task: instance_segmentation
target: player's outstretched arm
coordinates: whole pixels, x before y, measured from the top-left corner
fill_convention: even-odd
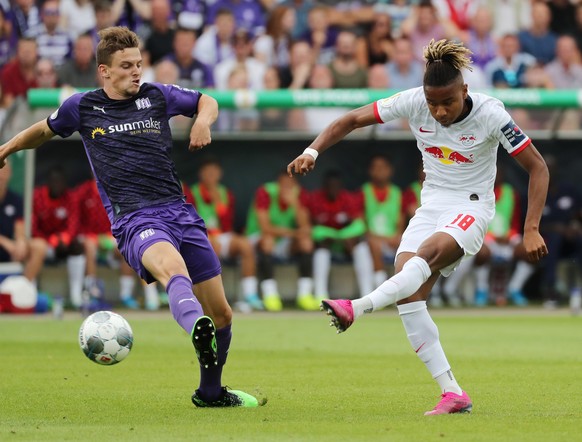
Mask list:
[[[542,213],[545,204],[549,183],[549,172],[546,164],[543,158],[536,148],[532,144],[515,156],[516,161],[529,173],[528,200],[528,207],[524,227],[524,233],[523,242],[529,259],[533,262],[537,261],[548,253],[546,245],[539,231],[539,227]]]
[[[41,120],[16,135],[10,140],[0,147],[0,168],[4,167],[6,158],[10,155],[24,149],[32,149],[38,147],[55,136],[55,134],[50,128],[45,120]]]
[[[190,133],[190,139],[189,150],[192,151],[201,149],[211,143],[211,134],[210,127],[216,120],[218,116],[218,105],[215,99],[207,95],[204,94],[200,96],[198,104],[198,112]]]
[[[354,130],[363,127],[377,123],[374,111],[374,104],[371,104],[355,109],[347,113],[330,124],[324,131],[320,133],[307,149],[287,166],[287,172],[291,177],[293,173],[304,175],[310,171],[315,167],[315,161],[318,155],[341,140]]]

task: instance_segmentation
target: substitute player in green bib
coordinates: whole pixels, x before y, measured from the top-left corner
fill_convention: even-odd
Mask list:
[[[274,278],[274,259],[288,259],[292,256],[297,257],[299,268],[299,276],[297,290],[297,305],[304,310],[313,310],[318,308],[318,304],[313,296],[312,262],[313,244],[311,237],[311,227],[307,208],[308,204],[308,196],[306,191],[300,187],[295,178],[289,177],[283,170],[275,182],[266,183],[258,189],[248,215],[246,232],[252,242],[257,245],[259,272],[262,278],[260,286],[265,308],[270,311],[279,311],[283,308],[277,282]]]
[[[234,227],[235,203],[233,194],[221,181],[223,173],[222,166],[215,157],[206,157],[201,163],[198,173],[199,182],[191,187],[193,203],[199,214],[205,221],[210,241],[215,252],[221,259],[240,258],[241,274],[241,289],[245,301],[253,310],[264,310],[263,304],[258,295],[258,281],[256,275],[256,258],[254,249],[248,238],[235,232]]]
[[[365,219],[368,229],[368,242],[372,256],[374,268],[374,285],[378,286],[387,279],[387,274],[384,268],[384,259],[389,258],[392,262],[403,232],[404,218],[402,214],[402,193],[399,187],[392,183],[393,168],[390,159],[383,155],[376,155],[371,159],[368,170],[370,181],[364,184],[361,191],[364,203]]]

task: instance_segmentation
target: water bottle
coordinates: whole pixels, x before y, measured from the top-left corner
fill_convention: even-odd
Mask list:
[[[64,300],[62,296],[56,296],[53,298],[52,305],[52,309],[53,315],[55,319],[60,320],[63,318],[64,310]]]

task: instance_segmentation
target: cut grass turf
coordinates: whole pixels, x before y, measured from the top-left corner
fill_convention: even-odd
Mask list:
[[[399,319],[393,312],[369,315],[344,334],[337,336],[322,313],[236,316],[233,341],[224,375],[227,386],[268,397],[268,405],[255,409],[196,409],[189,401],[199,377],[194,351],[187,337],[172,320],[169,313],[150,315],[125,313],[134,330],[135,345],[128,359],[113,367],[100,366],[88,360],[77,346],[77,333],[82,319],[74,315],[58,322],[49,317],[0,317],[0,440],[123,440],[155,441],[178,440],[203,441],[233,440],[272,441],[288,440],[491,441],[551,441],[582,440],[582,318],[571,318],[566,312],[545,316],[543,311],[525,314],[506,310],[501,315],[490,309],[483,313],[439,312],[435,315],[444,347],[458,379],[474,400],[473,414],[426,417],[422,414],[438,402],[438,388],[409,345]]]

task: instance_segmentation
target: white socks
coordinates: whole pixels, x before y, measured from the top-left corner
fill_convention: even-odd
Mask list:
[[[381,309],[389,305],[393,304],[414,294],[428,279],[431,275],[430,268],[424,259],[416,256],[406,262],[401,271],[386,281],[381,284],[378,288],[368,295],[352,301],[352,305],[355,319],[366,313]]]
[[[364,241],[357,244],[353,249],[352,255],[354,268],[360,293],[360,297],[366,296],[368,294],[374,289],[373,282],[373,262],[368,243]]]
[[[133,292],[135,285],[135,280],[134,276],[130,275],[122,275],[119,277],[120,291],[120,298],[123,299],[129,298],[133,296]]]
[[[263,298],[271,296],[277,296],[279,295],[277,283],[275,279],[264,279],[260,284],[261,290],[263,297]]]
[[[157,310],[160,305],[159,296],[156,282],[154,282],[143,286],[144,297],[146,306],[149,310]]]
[[[313,268],[315,295],[318,297],[325,298],[329,298],[328,284],[331,262],[331,253],[329,249],[323,248],[317,248],[313,254]]]
[[[379,286],[388,279],[388,276],[386,271],[382,270],[378,270],[374,272],[374,286],[377,287]]]
[[[425,301],[419,301],[397,306],[398,310],[409,340],[413,349],[424,363],[434,379],[437,381],[443,393],[447,392],[451,392],[461,395],[462,391],[453,375],[439,340],[438,328],[428,313]]]
[[[309,277],[300,277],[298,280],[298,289],[297,293],[298,297],[300,297],[308,295],[312,295],[313,287],[313,279]]]
[[[490,266],[487,264],[485,264],[480,266],[476,267],[475,271],[475,275],[476,289],[478,290],[489,291],[489,284]]]
[[[257,277],[253,276],[248,276],[241,279],[241,287],[243,296],[246,298],[253,295],[258,295],[258,282]]]
[[[69,287],[71,303],[76,307],[80,307],[83,302],[82,297],[82,293],[85,273],[86,259],[84,255],[73,255],[67,257],[67,267],[69,283]]]
[[[475,259],[475,255],[471,255],[464,258],[458,267],[450,276],[446,278],[443,284],[443,292],[447,297],[453,296],[457,296],[459,292],[459,287],[464,279],[473,268],[473,264]]]
[[[508,284],[508,291],[510,292],[521,291],[524,285],[528,279],[534,271],[534,266],[524,261],[517,261],[516,267],[510,280]]]
[[[354,247],[352,254],[354,268],[358,285],[360,296],[365,296],[373,290],[373,274],[372,270],[373,266],[372,260],[368,244],[365,242],[361,242]],[[331,253],[329,249],[323,248],[317,248],[313,255],[313,263],[314,287],[316,296],[325,298],[329,297],[329,290],[328,286],[331,262]]]
[[[356,318],[371,308],[374,310],[378,310],[395,303],[412,295],[426,282],[431,275],[431,271],[426,261],[422,258],[415,256],[405,263],[401,271],[383,283],[375,290],[371,293],[363,298],[352,301]]]

